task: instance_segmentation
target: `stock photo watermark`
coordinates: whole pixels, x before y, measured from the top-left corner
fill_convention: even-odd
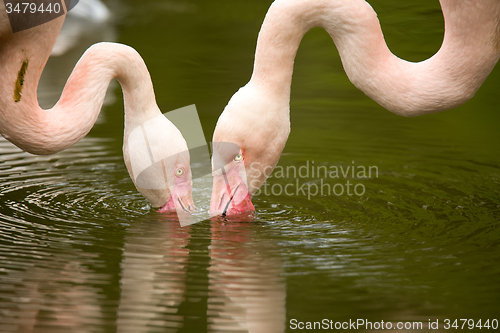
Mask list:
[[[302,196],[310,200],[318,196],[363,196],[366,192],[365,181],[379,177],[379,168],[375,165],[362,165],[354,161],[340,165],[328,165],[311,160],[302,163],[288,166],[267,166],[257,162],[245,164],[239,146],[233,143],[225,142],[212,143],[211,150],[206,141],[197,110],[195,105],[191,105],[159,115],[138,126],[128,135],[126,153],[130,160],[131,175],[138,189],[168,192],[173,200],[163,211],[175,211],[182,226],[199,222],[210,218],[214,212],[209,211],[210,199],[209,193],[217,193],[220,200],[217,204],[221,214],[225,213],[231,205],[236,206],[248,199],[250,195],[249,189],[255,189],[254,196]],[[216,178],[222,179],[215,188],[211,188]],[[176,140],[186,142],[180,146],[172,145]]]
[[[79,0],[4,0],[5,10],[8,16],[13,33],[16,33],[22,31],[44,24],[57,18],[68,12],[78,4]]]
[[[255,194],[255,196],[263,195],[266,196],[306,196],[310,201],[313,197],[320,196],[363,196],[366,192],[366,185],[361,181],[380,177],[379,174],[378,166],[370,165],[371,166],[360,165],[352,161],[351,165],[317,165],[314,160],[307,162],[299,166],[294,165],[285,167],[278,165],[274,169],[270,166],[263,168],[265,176],[269,179],[288,180],[288,181],[271,184],[266,181],[262,186]],[[260,163],[255,162],[250,165],[249,171],[259,174],[261,169]]]
[[[289,321],[289,328],[292,330],[312,330],[316,331],[321,330],[398,330],[454,330],[491,329],[496,330],[500,327],[498,319],[488,319],[484,320],[478,319],[429,319],[426,321],[396,321],[398,322],[379,320],[381,321],[371,321],[367,319],[350,319],[347,321],[337,321],[326,318],[320,321],[300,321],[294,318]]]

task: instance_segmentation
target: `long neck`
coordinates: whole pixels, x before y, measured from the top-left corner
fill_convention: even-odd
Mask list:
[[[133,49],[125,45],[110,43],[98,43],[89,48],[78,62],[66,84],[59,101],[52,109],[44,110],[39,107],[36,93],[40,77],[63,21],[62,17],[36,28],[6,36],[0,36],[0,133],[22,149],[35,154],[51,154],[69,147],[86,135],[93,126],[101,109],[107,88],[111,80],[116,77],[123,89],[125,109],[125,125],[129,130],[159,114],[149,73],[140,55]]]
[[[377,16],[369,4],[362,0],[278,0],[273,3],[267,14],[258,38],[253,76],[250,83],[262,87],[284,100],[289,100],[293,64],[297,49],[305,33],[312,28],[318,26],[323,27],[330,35],[335,43],[340,54],[345,71],[353,84],[374,100],[392,112],[407,116],[412,116],[441,111],[458,106],[471,98],[494,67],[500,55],[500,0],[440,0],[445,20],[445,34],[442,46],[434,56],[424,62],[414,63],[400,59],[392,54],[385,43]]]

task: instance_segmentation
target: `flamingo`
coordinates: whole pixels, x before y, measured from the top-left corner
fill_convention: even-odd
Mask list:
[[[123,150],[126,167],[138,191],[155,207],[162,207],[159,211],[191,211],[194,207],[191,190],[191,175],[187,144],[179,130],[161,114],[156,102],[150,75],[141,56],[132,47],[114,43],[98,43],[90,47],[79,60],[68,80],[60,98],[53,108],[46,110],[40,108],[36,95],[39,79],[64,21],[64,15],[40,26],[12,34],[3,2],[0,6],[0,133],[18,147],[30,153],[42,155],[55,153],[70,147],[85,136],[93,126],[101,109],[107,88],[111,80],[116,78],[122,86],[124,99],[125,121]]]
[[[276,0],[269,9],[258,36],[253,73],[249,82],[233,95],[218,120],[213,136],[215,164],[224,166],[213,167],[214,178],[210,211],[212,215],[234,214],[254,210],[251,198],[264,182],[277,164],[290,132],[289,103],[294,59],[300,42],[305,33],[313,27],[322,27],[329,33],[339,52],[343,66],[351,82],[359,89],[386,109],[401,116],[417,116],[447,110],[463,104],[473,96],[497,63],[500,53],[500,0],[440,0],[445,23],[444,39],[440,50],[429,59],[416,63],[405,61],[392,54],[385,42],[376,13],[365,0]],[[225,151],[222,142],[232,143],[238,146],[238,150]]]

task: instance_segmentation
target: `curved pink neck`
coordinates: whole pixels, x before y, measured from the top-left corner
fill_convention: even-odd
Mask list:
[[[302,0],[278,0],[273,3],[267,14],[258,38],[252,84],[264,87],[282,100],[289,101],[293,64],[297,49],[304,34],[313,27],[320,26],[328,32],[337,46],[345,71],[353,84],[381,105],[394,113],[406,116],[412,116],[441,111],[452,108],[464,103],[472,97],[494,67],[500,55],[500,0],[474,0],[468,1],[440,0],[445,20],[445,34],[442,46],[434,56],[424,62],[414,63],[403,60],[393,55],[386,45],[376,14],[368,3],[362,0],[318,0],[314,1]]]
[[[123,89],[125,109],[125,126],[131,130],[137,125],[158,115],[159,111],[156,105],[154,93],[149,73],[140,55],[133,49],[125,45],[110,43],[98,43],[89,48],[78,62],[66,84],[59,101],[52,109],[44,110],[39,107],[36,93],[39,80],[64,19],[59,18],[41,26],[14,34],[0,36],[0,133],[22,149],[35,154],[51,154],[69,147],[85,136],[93,126],[101,109],[109,83],[114,77],[119,81]]]

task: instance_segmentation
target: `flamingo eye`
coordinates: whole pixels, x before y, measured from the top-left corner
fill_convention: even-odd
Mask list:
[[[182,168],[178,168],[176,171],[176,176],[180,177],[181,176],[184,174],[184,169]]]
[[[240,162],[238,161],[241,161],[243,158],[242,154],[237,154],[236,156],[235,154],[234,161]]]

